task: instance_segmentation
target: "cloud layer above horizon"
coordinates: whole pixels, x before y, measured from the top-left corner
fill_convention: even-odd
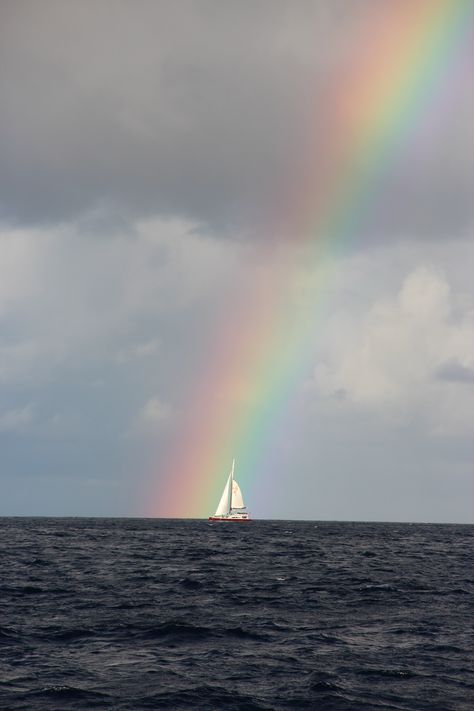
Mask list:
[[[327,104],[331,89],[327,82],[343,74],[360,52],[356,32],[372,9],[372,1],[293,2],[290,9],[285,1],[223,4],[212,0],[156,3],[143,0],[134,3],[108,0],[65,3],[54,0],[25,1],[3,5],[0,29],[0,80],[2,88],[0,215],[21,224],[51,224],[70,220],[99,221],[101,228],[155,215],[183,217],[217,234],[249,232],[256,238],[255,221],[273,215],[277,191],[288,190],[288,177],[296,174],[310,144],[315,163],[327,140]],[[465,148],[472,140],[473,95],[471,77],[461,73],[430,120],[422,125],[423,136],[413,141],[411,170],[390,184],[390,203],[383,206],[384,239],[410,235],[443,238],[447,231],[459,233],[470,227],[471,189],[474,176],[471,153]]]

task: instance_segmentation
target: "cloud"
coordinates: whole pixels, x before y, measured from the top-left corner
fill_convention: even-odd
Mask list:
[[[472,416],[472,394],[458,389],[459,373],[464,377],[471,372],[474,365],[472,346],[474,335],[474,308],[464,303],[462,312],[455,312],[455,301],[445,277],[433,268],[421,266],[407,275],[396,297],[378,299],[366,313],[360,316],[347,337],[341,329],[327,361],[320,361],[315,367],[314,382],[320,395],[337,401],[341,407],[357,407],[400,423],[421,425],[438,434],[466,434],[471,426]],[[453,375],[453,362],[457,365]]]
[[[440,379],[448,382],[467,383],[474,383],[474,368],[466,366],[456,361],[449,361],[439,366],[436,372],[436,376]]]
[[[167,362],[175,367],[181,358],[191,357],[191,352],[184,348],[181,356],[169,358],[165,348],[159,347],[170,338],[179,339],[181,334],[174,334],[176,314],[193,314],[186,326],[187,334],[195,333],[193,357],[197,356],[215,315],[221,307],[215,292],[224,299],[241,268],[238,245],[222,244],[194,231],[194,225],[181,221],[154,221],[136,224],[134,237],[118,232],[113,240],[86,239],[75,225],[53,229],[5,230],[0,234],[0,380],[5,384],[54,381],[60,372],[78,373],[106,363],[153,370]]]
[[[142,342],[134,343],[118,351],[116,358],[117,363],[124,364],[138,360],[149,358],[155,356],[159,351],[160,341],[157,337],[150,340]]]
[[[145,422],[153,424],[164,421],[169,418],[170,412],[169,407],[160,401],[156,396],[147,401],[141,413],[141,417]]]
[[[2,502],[3,512],[116,515],[142,511],[133,501],[134,494],[166,475],[165,454],[179,430],[202,373],[207,372],[236,299],[271,266],[255,259],[255,247],[239,240],[217,240],[187,221],[148,220],[134,223],[131,231],[116,230],[113,241],[93,232],[86,236],[77,225],[45,228],[5,230],[0,234],[0,369],[2,386],[0,416],[4,417],[1,472],[8,495]],[[284,483],[290,471],[295,472],[295,491],[307,491],[308,481],[320,488],[302,504],[300,495],[291,503],[282,499],[281,508],[261,508],[266,515],[314,516],[314,499],[324,502],[318,516],[351,517],[381,515],[398,518],[407,497],[402,481],[418,480],[417,469],[429,468],[434,460],[440,477],[459,477],[458,500],[467,501],[464,473],[472,468],[472,458],[458,436],[471,426],[472,401],[461,383],[440,379],[439,369],[449,362],[472,368],[470,315],[473,303],[470,246],[464,242],[395,245],[337,257],[321,290],[317,286],[325,265],[305,265],[303,283],[314,285],[319,300],[305,302],[306,287],[291,307],[315,308],[318,367],[305,407],[271,445],[276,463],[271,476]],[[399,464],[402,450],[405,470],[400,475],[400,507],[384,508],[384,493],[376,500],[353,496],[342,505],[340,492],[350,487],[355,468],[353,446],[358,446],[357,483],[364,492],[386,467],[387,450]],[[414,500],[412,517],[445,520],[444,500],[430,510],[423,497]],[[112,482],[93,503],[83,479]],[[236,327],[240,338],[248,337],[245,321]],[[370,370],[378,376],[379,390],[369,381]],[[419,263],[442,265],[443,269],[425,267],[413,269]],[[314,480],[314,467],[325,474]],[[257,508],[258,491],[251,495]]]
[[[129,434],[136,437],[152,437],[156,438],[160,430],[169,422],[172,417],[172,410],[169,405],[155,396],[147,400],[139,412],[134,418],[130,429]]]
[[[38,441],[62,441],[41,454],[41,459],[55,460],[64,454],[64,467],[69,468],[67,447],[75,449],[75,466],[85,459],[91,448],[107,457],[109,446],[117,453],[135,444],[123,435],[131,430],[138,437],[153,435],[155,443],[163,443],[165,412],[149,394],[159,393],[159,403],[166,403],[166,415],[180,410],[213,341],[217,322],[235,289],[244,284],[247,252],[237,241],[218,241],[195,229],[195,225],[184,221],[153,220],[133,224],[133,233],[116,231],[114,239],[85,238],[78,225],[45,228],[0,230],[0,378],[3,412],[15,412],[26,396],[35,402],[35,421],[28,426]],[[31,454],[19,451],[14,456],[29,459],[24,468],[33,466],[35,446],[31,444]]]
[[[4,412],[0,412],[0,433],[14,432],[16,433],[25,431],[33,420],[33,408],[31,403],[25,406]]]
[[[339,78],[360,54],[357,31],[373,8],[373,3],[336,0],[325,2],[287,2],[227,3],[211,0],[171,3],[111,1],[71,3],[46,0],[4,4],[0,26],[0,85],[3,98],[0,117],[0,209],[5,219],[26,224],[52,224],[81,220],[86,225],[101,223],[103,232],[145,218],[175,216],[192,222],[218,234],[257,233],[254,223],[273,215],[297,188],[305,160],[321,172],[320,157],[327,143]],[[402,163],[377,181],[384,189],[378,196],[374,233],[388,241],[405,234],[433,237],[461,234],[472,221],[470,186],[474,179],[472,150],[473,94],[470,74],[459,72],[449,83],[449,95],[430,110],[430,119],[417,128],[405,151],[398,152]]]

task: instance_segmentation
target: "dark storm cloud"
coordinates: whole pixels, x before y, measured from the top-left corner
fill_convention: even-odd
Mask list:
[[[354,31],[370,4],[341,0],[326,2],[234,2],[177,0],[173,2],[130,1],[60,2],[20,0],[2,4],[0,11],[0,155],[0,208],[4,218],[30,224],[66,221],[96,214],[131,220],[148,215],[178,215],[220,230],[244,227],[274,209],[275,196],[290,185],[289,173],[298,175],[297,157],[306,143],[309,104],[319,106],[324,115],[323,84],[334,66],[350,57]],[[389,201],[381,202],[377,220],[386,227],[385,234],[443,234],[464,229],[469,220],[470,180],[473,168],[471,147],[472,91],[468,82],[455,93],[453,109],[444,114],[426,148],[413,151],[413,171],[393,183]],[[316,110],[311,145],[316,148],[327,140]]]

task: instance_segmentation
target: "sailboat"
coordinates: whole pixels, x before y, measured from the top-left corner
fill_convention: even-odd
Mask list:
[[[241,490],[237,482],[234,478],[235,459],[233,459],[231,471],[227,480],[225,487],[214,515],[209,517],[209,521],[231,521],[246,522],[251,520],[248,513],[247,509],[244,504]]]

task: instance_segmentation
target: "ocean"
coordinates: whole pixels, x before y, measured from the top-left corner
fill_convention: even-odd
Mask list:
[[[213,524],[200,520],[0,518],[0,708],[8,711],[184,709],[231,710],[313,709],[318,710],[472,710],[474,706],[474,526],[454,525],[272,521],[256,521],[246,524]]]

